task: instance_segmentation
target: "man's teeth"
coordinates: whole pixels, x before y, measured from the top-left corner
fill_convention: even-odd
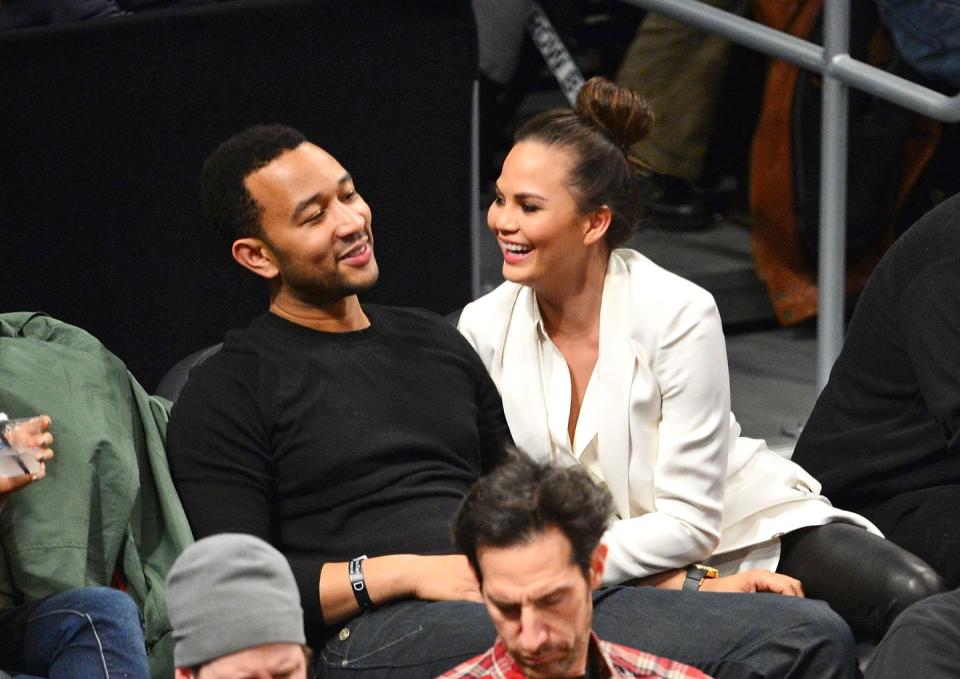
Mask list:
[[[532,250],[533,248],[529,246],[510,243],[505,243],[505,249],[509,252],[515,254],[524,254]]]

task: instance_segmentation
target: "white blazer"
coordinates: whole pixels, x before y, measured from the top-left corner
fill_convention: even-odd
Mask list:
[[[720,318],[712,296],[694,284],[663,269],[635,251],[622,249],[611,252],[601,301],[599,355],[590,383],[593,413],[580,413],[595,430],[598,468],[613,497],[618,518],[603,536],[609,550],[603,581],[608,584],[645,576],[741,550],[749,557],[736,562],[775,569],[779,556],[778,544],[771,550],[769,541],[791,530],[840,520],[880,533],[870,522],[857,515],[836,509],[820,493],[820,484],[801,467],[768,450],[764,441],[739,437],[740,428],[730,410],[727,362]],[[507,281],[493,291],[465,307],[458,322],[461,331],[477,351],[501,392],[507,421],[516,444],[530,455],[573,460],[569,455],[559,456],[548,425],[546,394],[540,368],[539,309],[532,289]],[[751,547],[757,547],[757,554],[749,558]]]

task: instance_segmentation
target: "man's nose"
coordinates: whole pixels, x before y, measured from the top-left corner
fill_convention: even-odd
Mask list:
[[[521,612],[521,619],[520,642],[523,651],[527,653],[534,653],[546,643],[547,639],[547,629],[537,612],[532,608],[524,608]]]
[[[341,237],[348,237],[353,235],[364,228],[365,222],[363,215],[344,204],[340,204],[336,206],[334,218],[337,230],[337,234]]]

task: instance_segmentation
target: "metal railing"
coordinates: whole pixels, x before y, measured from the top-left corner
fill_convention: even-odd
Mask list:
[[[950,97],[854,59],[849,54],[850,0],[824,0],[824,45],[820,46],[696,0],[622,0],[627,3],[664,15],[806,69],[823,74],[823,92],[820,187],[817,352],[817,387],[824,387],[843,342],[846,219],[848,87],[854,87],[922,114],[946,122],[960,121],[960,94]]]

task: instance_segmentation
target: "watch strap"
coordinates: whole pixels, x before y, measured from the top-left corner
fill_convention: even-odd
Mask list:
[[[704,579],[716,578],[718,575],[718,571],[711,567],[700,564],[693,564],[688,567],[682,585],[682,590],[699,590]]]

